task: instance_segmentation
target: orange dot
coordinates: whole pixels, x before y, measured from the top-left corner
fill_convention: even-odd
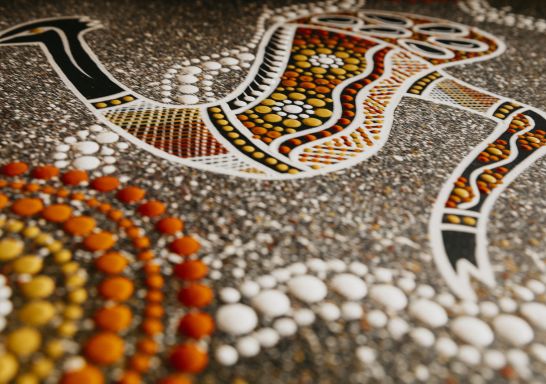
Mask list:
[[[159,381],[159,384],[192,384],[192,381],[188,376],[184,375],[176,374],[175,374],[167,376]]]
[[[159,349],[158,344],[151,338],[146,338],[142,339],[137,342],[137,349],[143,353],[150,355],[153,355],[157,353]]]
[[[136,202],[142,200],[145,195],[146,192],[142,189],[137,187],[132,186],[128,186],[119,191],[117,195],[118,199],[126,203],[131,203]]]
[[[104,384],[104,378],[102,372],[97,368],[91,365],[86,365],[79,369],[67,372],[64,373],[60,381],[60,384]]]
[[[80,236],[84,236],[90,233],[94,229],[96,224],[95,220],[91,217],[85,216],[77,216],[69,219],[64,223],[64,230],[69,233],[73,235]]]
[[[149,370],[150,368],[150,359],[148,356],[141,354],[136,354],[131,358],[130,363],[131,368],[138,372],[145,372]]]
[[[191,307],[203,307],[208,305],[212,302],[213,298],[213,294],[211,289],[207,286],[202,284],[193,284],[188,286],[181,289],[178,295],[178,300],[186,306]]]
[[[178,331],[187,336],[192,338],[199,339],[203,337],[211,335],[214,330],[214,321],[210,315],[206,313],[200,312],[195,313],[189,313],[184,316],[181,320],[179,324]]]
[[[103,176],[95,179],[91,182],[91,187],[101,192],[108,192],[114,190],[118,188],[120,184],[119,180],[115,177],[111,176]]]
[[[47,180],[56,177],[59,173],[59,169],[51,165],[42,165],[44,166],[39,166],[34,169],[32,173],[32,175],[34,178]]]
[[[165,314],[165,310],[164,309],[161,305],[155,304],[148,304],[145,309],[145,314],[147,317],[154,318],[160,318]]]
[[[99,309],[95,314],[95,324],[99,327],[105,330],[115,332],[119,332],[125,329],[130,326],[132,319],[132,312],[127,306],[123,305],[114,305],[116,306],[107,307]]]
[[[164,286],[164,281],[163,277],[159,274],[154,274],[147,277],[145,282],[146,286],[150,288],[160,289]]]
[[[0,209],[4,208],[7,204],[8,204],[9,200],[4,194],[0,194]]]
[[[115,252],[111,252],[106,254],[105,254],[96,259],[95,266],[102,272],[109,274],[118,274],[122,272],[128,264],[128,260],[124,256],[119,253]]]
[[[208,354],[196,345],[192,343],[187,343],[175,347],[171,353],[170,357],[170,361],[174,368],[180,371],[190,373],[197,373],[202,371],[208,364]]]
[[[61,179],[62,181],[65,185],[78,185],[88,180],[88,177],[86,172],[82,170],[70,170],[62,175]]]
[[[119,276],[115,276],[103,280],[99,286],[99,292],[104,298],[109,299],[116,301],[121,302],[126,300],[132,296],[134,290],[134,286],[132,282],[125,277]]]
[[[120,379],[117,383],[118,384],[139,384],[142,382],[141,379],[140,374],[134,371],[125,371]]]
[[[15,176],[23,174],[28,171],[28,166],[26,163],[22,162],[13,162],[11,163],[5,164],[2,168],[2,173],[7,176]]]
[[[170,250],[173,252],[182,256],[189,256],[195,253],[200,249],[200,245],[198,241],[193,238],[188,236],[185,236],[174,240],[170,245]]]
[[[182,230],[184,226],[184,224],[180,219],[172,217],[168,217],[160,220],[156,223],[156,230],[162,233],[167,234],[174,234]]]
[[[114,333],[106,332],[101,332],[91,337],[87,342],[84,349],[86,357],[88,358],[97,364],[102,365],[107,365],[112,364],[119,360],[123,356],[124,348],[124,343],[122,339]]]
[[[142,323],[142,329],[146,334],[150,336],[154,336],[163,332],[164,328],[164,327],[161,321],[155,319],[147,318]]]
[[[39,212],[43,209],[43,204],[40,199],[32,198],[21,198],[14,202],[12,206],[12,211],[17,214],[21,216],[31,216]]]
[[[138,211],[141,215],[149,217],[159,216],[165,212],[165,206],[164,204],[160,202],[155,200],[151,200],[143,204],[138,207]]]
[[[202,261],[198,260],[189,260],[174,266],[174,274],[178,277],[182,279],[189,280],[198,280],[204,278],[208,272],[208,268]]]
[[[54,204],[56,205],[51,205],[44,208],[42,215],[45,219],[52,222],[59,223],[63,222],[70,218],[73,209],[69,206],[64,204]]]
[[[114,245],[116,241],[114,235],[109,232],[104,231],[100,232],[91,234],[84,239],[83,243],[84,247],[91,251],[105,250],[109,249]]]

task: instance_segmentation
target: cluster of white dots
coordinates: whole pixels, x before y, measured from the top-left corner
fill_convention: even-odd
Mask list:
[[[518,28],[530,30],[536,30],[540,32],[546,32],[546,20],[525,15],[516,14],[512,12],[510,7],[505,7],[498,9],[490,6],[488,2],[484,0],[468,0],[459,3],[461,9],[470,14],[474,17],[476,21],[483,22],[485,21]]]
[[[4,329],[7,323],[5,318],[12,312],[13,308],[12,302],[10,301],[11,293],[12,293],[11,288],[7,284],[6,277],[0,274],[0,333]]]
[[[317,67],[319,66],[323,68],[337,68],[344,65],[343,60],[334,55],[326,54],[321,54],[319,55],[314,55],[309,58],[309,62],[314,66]]]
[[[56,145],[54,156],[55,162],[55,166],[59,168],[64,168],[71,166],[77,169],[91,171],[100,168],[103,174],[110,174],[116,171],[116,165],[117,160],[115,156],[117,152],[126,150],[129,146],[128,142],[120,141],[119,135],[95,123],[87,129],[78,131],[75,136],[69,136],[64,139],[63,143]]]
[[[278,23],[295,18],[307,16],[314,13],[331,12],[358,7],[364,2],[352,0],[339,2],[330,0],[306,5],[295,5],[283,7],[277,10],[265,9],[258,19],[255,33],[246,45],[205,56],[183,60],[180,64],[176,64],[169,68],[160,83],[162,101],[166,103],[178,102],[188,106],[199,103],[217,101],[220,96],[215,91],[214,83],[219,74],[234,71],[248,71],[255,57],[254,53],[266,30],[266,24]],[[291,41],[286,41],[287,45]]]
[[[312,106],[301,101],[293,101],[289,99],[286,99],[281,101],[277,101],[272,109],[277,112],[278,116],[286,116],[291,119],[300,119],[307,118],[311,115],[315,113]]]
[[[546,331],[546,305],[539,299],[546,291],[545,282],[530,278],[525,285],[514,285],[498,296],[500,300],[476,302],[459,300],[449,292],[438,293],[431,285],[417,283],[414,273],[383,268],[370,269],[359,261],[347,264],[339,260],[324,261],[320,259],[312,259],[304,263],[295,263],[250,280],[245,280],[239,287],[223,287],[218,294],[222,303],[215,316],[219,330],[235,338],[234,345],[224,344],[216,347],[215,356],[220,363],[226,365],[235,364],[240,357],[256,356],[261,349],[273,347],[281,339],[294,335],[300,327],[310,326],[318,317],[332,329],[350,321],[365,321],[374,329],[385,329],[394,340],[408,338],[419,347],[434,348],[442,358],[459,360],[468,366],[482,365],[497,370],[509,364],[524,378],[530,375],[530,356],[546,365],[546,346],[535,340],[537,332]],[[369,345],[361,345],[355,350],[356,358],[367,364],[374,362],[379,352]],[[428,370],[423,364],[415,371],[416,377],[428,378]],[[210,264],[215,271],[220,271],[223,263],[214,259]],[[234,277],[241,278],[241,272],[233,270]],[[497,350],[495,343],[508,346]]]

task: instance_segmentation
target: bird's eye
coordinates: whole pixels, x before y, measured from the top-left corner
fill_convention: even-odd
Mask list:
[[[387,26],[383,25],[370,25],[368,26],[361,27],[357,30],[360,32],[368,35],[384,37],[390,37],[394,38],[407,37],[411,35],[411,32],[408,30],[403,28]]]
[[[445,59],[453,58],[454,54],[453,52],[445,48],[433,45],[425,42],[415,40],[405,39],[398,42],[405,48],[421,56],[430,58]]]
[[[428,39],[430,41],[439,44],[446,47],[458,50],[469,51],[484,51],[488,49],[488,45],[482,42],[475,40],[458,38],[460,39],[447,38],[443,38],[433,37]]]
[[[342,15],[325,15],[321,16],[313,17],[312,22],[333,26],[340,27],[355,26],[361,24],[361,22],[358,18],[350,16]]]
[[[427,34],[452,35],[466,35],[468,32],[464,27],[452,24],[446,24],[429,24],[417,26],[414,28],[416,32]]]
[[[363,17],[371,21],[376,22],[383,24],[405,27],[409,26],[413,23],[408,19],[398,15],[380,13],[364,12]]]

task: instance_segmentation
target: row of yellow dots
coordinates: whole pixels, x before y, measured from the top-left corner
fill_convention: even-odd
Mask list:
[[[438,72],[434,72],[424,77],[418,81],[410,88],[409,92],[415,94],[420,95],[423,91],[430,83],[439,78],[442,77]]]
[[[136,99],[132,96],[125,96],[120,99],[115,99],[105,102],[100,102],[95,104],[96,109],[97,108],[105,108],[109,106],[114,106],[119,105],[125,102],[129,102],[134,100]]]

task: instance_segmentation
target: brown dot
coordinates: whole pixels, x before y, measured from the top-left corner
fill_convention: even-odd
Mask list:
[[[171,353],[170,357],[170,361],[174,368],[180,371],[190,373],[197,373],[202,371],[208,364],[208,358],[207,353],[195,344],[191,343],[187,343],[175,347]]]

